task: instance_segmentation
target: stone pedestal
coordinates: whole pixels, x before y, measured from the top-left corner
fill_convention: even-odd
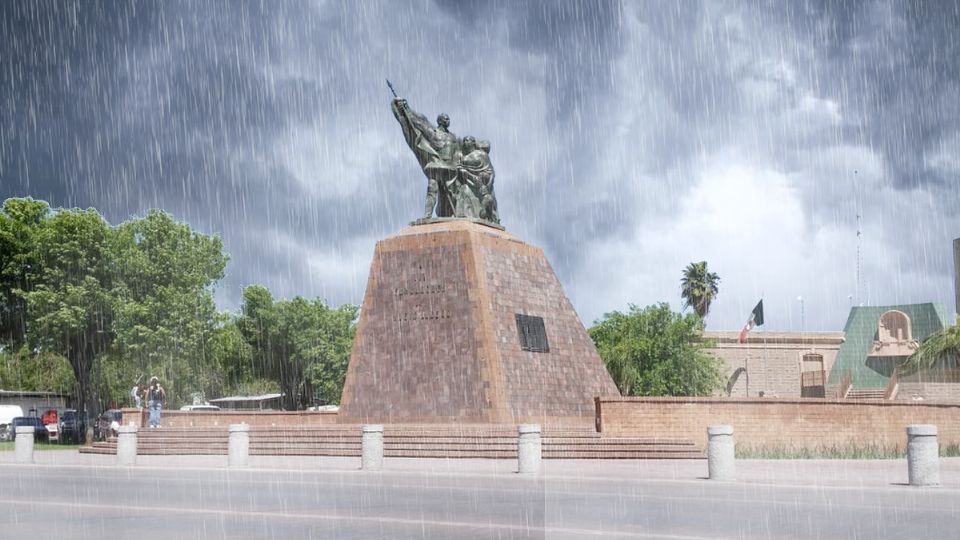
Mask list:
[[[245,424],[230,424],[228,427],[228,468],[245,467],[248,465],[249,453],[249,425]]]
[[[550,418],[592,422],[595,397],[619,394],[542,250],[520,241],[504,231],[467,221],[453,220],[407,227],[376,246],[341,402],[341,423],[420,423],[433,422],[500,423],[543,422]]]
[[[361,470],[376,471],[382,469],[384,449],[383,434],[384,429],[382,425],[363,425],[362,430]]]
[[[138,429],[136,425],[123,425],[118,428],[117,447],[117,464],[123,466],[132,466],[136,464],[137,455],[138,451],[137,447],[138,441]]]
[[[937,437],[937,425],[912,425],[907,427],[908,449],[908,475],[910,485],[919,486],[935,486],[940,484],[939,467],[939,449]]]
[[[708,471],[710,480],[731,481],[735,479],[735,442],[733,436],[734,431],[731,425],[718,425],[707,427],[708,441]]]
[[[522,474],[530,474],[541,472],[542,458],[541,426],[532,424],[518,425],[518,472]]]
[[[34,428],[31,426],[18,426],[15,430],[15,459],[17,463],[33,463],[34,441]]]

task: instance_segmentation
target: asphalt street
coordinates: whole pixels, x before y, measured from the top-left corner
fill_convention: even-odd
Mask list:
[[[921,489],[898,485],[779,485],[762,482],[716,483],[697,478],[683,479],[642,478],[628,474],[602,476],[578,472],[604,465],[585,461],[583,470],[574,462],[554,473],[529,478],[500,470],[451,472],[429,467],[375,473],[349,470],[244,469],[92,465],[22,465],[0,462],[0,503],[5,510],[0,538],[21,539],[44,537],[63,539],[123,538],[162,539],[370,539],[661,538],[848,538],[957,539],[960,535],[960,491],[952,487]]]

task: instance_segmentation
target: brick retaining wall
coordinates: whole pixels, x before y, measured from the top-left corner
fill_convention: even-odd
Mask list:
[[[706,426],[718,424],[730,424],[734,427],[737,444],[743,447],[773,447],[804,448],[860,446],[905,447],[905,429],[908,424],[934,424],[938,426],[940,445],[960,444],[960,403],[914,402],[889,401],[875,402],[823,399],[705,398],[597,397],[598,428],[604,436],[654,436],[688,438],[694,440],[700,448],[706,447]]]
[[[179,428],[188,427],[225,427],[230,424],[245,423],[252,426],[312,426],[337,424],[338,412],[320,411],[196,411],[163,410],[161,416],[161,423],[163,427]],[[133,423],[141,427],[147,424],[147,409],[125,408],[121,410],[123,415],[123,424]]]

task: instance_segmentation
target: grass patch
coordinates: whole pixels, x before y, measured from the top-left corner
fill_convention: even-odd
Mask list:
[[[736,447],[736,457],[740,459],[842,459],[863,460],[902,459],[906,457],[906,448],[894,447],[885,447],[873,445],[865,445],[863,446],[840,446],[805,448],[783,447]],[[960,457],[960,444],[951,444],[940,447],[940,457]]]
[[[75,450],[84,445],[77,444],[67,444],[53,443],[35,442],[34,446],[34,450],[41,451],[71,450]],[[15,443],[11,440],[6,442],[0,442],[0,451],[13,451],[15,447]]]

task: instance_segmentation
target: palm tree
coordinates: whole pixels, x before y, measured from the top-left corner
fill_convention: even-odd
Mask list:
[[[718,293],[719,275],[708,271],[706,260],[695,263],[691,263],[685,268],[681,282],[681,296],[685,301],[685,306],[692,307],[701,318],[705,318],[709,311],[711,303]]]
[[[900,368],[900,372],[905,375],[936,368],[944,364],[954,366],[960,362],[960,316],[958,316],[956,325],[946,327],[928,336],[919,347],[903,364]]]

